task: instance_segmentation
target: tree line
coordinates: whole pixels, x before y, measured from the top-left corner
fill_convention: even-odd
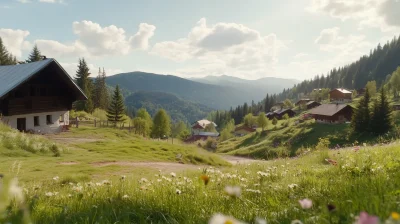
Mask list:
[[[304,81],[289,89],[284,89],[283,92],[277,95],[278,100],[291,99],[297,99],[300,94],[307,94],[311,93],[313,89],[322,88],[326,88],[331,89],[335,88],[358,89],[363,88],[367,83],[369,81],[375,80],[378,88],[391,79],[391,74],[400,64],[400,37],[395,37],[382,46],[379,43],[377,47],[370,51],[369,55],[365,55],[355,62],[342,67],[334,68],[326,74],[316,75],[313,79]]]

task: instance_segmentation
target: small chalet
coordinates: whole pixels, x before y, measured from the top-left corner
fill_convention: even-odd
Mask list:
[[[296,113],[291,109],[278,109],[280,110],[276,110],[272,112],[267,113],[266,116],[267,118],[271,120],[272,119],[276,117],[278,120],[282,119],[282,117],[286,114],[288,114],[289,117],[294,117]]]
[[[317,107],[321,105],[322,104],[314,101],[310,101],[306,103],[307,110]]]
[[[251,133],[255,132],[256,130],[255,128],[251,128],[245,125],[241,125],[243,126],[236,127],[234,132],[235,136],[244,136]]]
[[[25,64],[5,66],[0,66],[0,117],[2,122],[12,127],[21,131],[29,131],[37,133],[55,133],[61,131],[63,127],[69,125],[69,112],[72,108],[72,102],[79,100],[86,100],[87,98],[80,88],[76,85],[72,79],[55,59],[45,59],[41,61]]]
[[[204,132],[205,129],[207,125],[211,124],[215,126],[213,127],[217,127],[217,125],[213,122],[208,120],[202,119],[204,120],[200,120],[193,123],[191,127],[192,129],[192,135],[196,135],[200,133],[200,132]]]
[[[317,121],[315,122],[332,124],[343,123],[350,121],[352,117],[353,112],[353,108],[351,106],[344,104],[323,104],[313,109],[309,112],[312,117]]]
[[[301,99],[294,104],[297,106],[307,104],[309,102],[313,100],[310,99]]]
[[[348,90],[341,88],[337,88],[332,90],[329,92],[330,97],[330,101],[333,103],[344,103],[351,102],[352,98],[352,92]]]

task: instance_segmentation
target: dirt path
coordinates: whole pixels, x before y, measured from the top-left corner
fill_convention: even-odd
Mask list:
[[[263,162],[263,160],[258,160],[242,157],[227,155],[220,155],[221,157],[222,158],[234,165],[242,164],[246,164],[256,162]]]

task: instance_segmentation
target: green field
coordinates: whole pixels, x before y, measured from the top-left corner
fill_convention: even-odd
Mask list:
[[[309,121],[295,125],[282,126],[280,121],[281,128],[270,127],[267,134],[256,133],[252,135],[229,140],[219,145],[219,152],[238,146],[234,151],[227,150],[231,154],[248,154],[253,149],[260,154],[264,148],[271,158],[282,157],[268,161],[242,160],[240,164],[232,165],[218,155],[210,153],[196,146],[183,144],[178,141],[158,141],[142,138],[125,130],[82,126],[58,135],[40,136],[22,134],[0,125],[0,173],[4,175],[0,187],[0,223],[192,223],[238,223],[235,219],[248,223],[262,223],[255,220],[266,220],[270,223],[290,223],[294,220],[299,220],[303,223],[353,223],[362,210],[391,223],[398,223],[396,212],[400,212],[400,142],[393,142],[388,145],[354,147],[338,150],[328,150],[326,145],[304,148],[296,151],[279,154],[278,150],[294,148],[297,142],[271,149],[271,135],[286,142],[303,133],[305,137],[297,141],[315,145],[319,136],[327,136],[334,142],[341,139],[331,126],[322,126]],[[312,205],[302,207],[298,200],[312,200]],[[292,152],[297,157],[287,158]],[[214,222],[213,217],[222,220]]]

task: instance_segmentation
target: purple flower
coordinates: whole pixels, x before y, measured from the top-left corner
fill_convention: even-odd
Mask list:
[[[379,222],[379,218],[375,216],[370,215],[366,212],[361,212],[356,223],[357,224],[378,224]]]

